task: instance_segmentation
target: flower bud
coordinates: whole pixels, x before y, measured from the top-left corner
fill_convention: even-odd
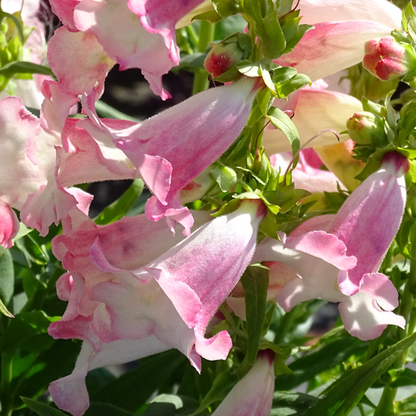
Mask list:
[[[407,74],[416,68],[416,57],[415,52],[411,45],[403,43],[397,42],[393,36],[387,36],[380,39],[372,39],[366,42],[365,47],[365,55],[363,61],[363,67],[373,75],[381,80],[386,81],[392,79],[399,78]]]
[[[204,62],[204,65],[207,71],[215,78],[223,74],[229,70],[243,59],[244,51],[240,46],[237,36],[233,36],[226,39],[220,43],[215,45],[208,54]]]
[[[384,119],[381,117],[370,112],[364,112],[355,113],[347,122],[348,133],[352,140],[358,144],[365,145],[372,144],[378,146],[388,145],[388,141],[384,126]]]

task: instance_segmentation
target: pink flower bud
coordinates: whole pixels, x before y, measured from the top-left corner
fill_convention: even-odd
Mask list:
[[[364,112],[355,113],[347,122],[348,133],[352,140],[359,144],[365,145],[372,144],[379,146],[387,145],[388,141],[384,126],[384,119],[381,117],[370,112]]]
[[[393,36],[386,36],[380,39],[371,39],[365,43],[365,55],[363,61],[363,65],[371,74],[384,81],[401,77],[407,74],[416,67],[416,59],[415,52],[411,46],[406,44],[397,42]]]
[[[204,65],[207,71],[215,78],[225,73],[242,60],[244,52],[240,45],[239,45],[237,37],[234,37],[230,39],[226,39],[222,42],[214,46],[208,54],[204,62]]]

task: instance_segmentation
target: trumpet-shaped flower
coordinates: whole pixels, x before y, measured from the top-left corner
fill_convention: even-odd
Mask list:
[[[214,411],[213,416],[269,416],[271,411],[274,388],[274,366],[273,368],[274,353],[270,350],[264,350],[259,352],[256,362],[244,378],[240,381],[235,386],[216,410]]]
[[[289,95],[288,101],[280,100],[275,100],[274,105],[284,111],[288,111],[293,113],[292,120],[298,130],[302,147],[311,137],[325,130],[329,129],[339,132],[344,131],[346,122],[353,113],[362,111],[362,105],[360,101],[349,95],[338,92],[326,90],[327,84],[322,80],[313,83],[311,87],[307,86]],[[271,155],[276,153],[280,153],[290,150],[290,144],[281,131],[269,126],[264,130],[263,141],[267,154]],[[310,145],[316,147],[336,143],[336,139],[333,133],[329,132],[325,132],[315,139]],[[343,135],[341,139],[348,139],[348,135]]]
[[[340,302],[339,309],[346,329],[353,335],[365,340],[377,338],[389,323],[404,327],[404,318],[390,312],[398,306],[398,297],[397,292],[390,280],[378,271],[385,254],[399,227],[404,210],[406,195],[403,175],[408,171],[408,160],[397,153],[389,153],[384,157],[381,169],[368,177],[352,194],[343,205],[337,215],[306,222],[295,230],[287,240],[282,235],[282,242],[265,239],[259,245],[254,260],[279,261],[288,265],[295,271],[299,278],[294,278],[278,293],[278,302],[287,311],[300,302],[311,299],[324,299],[331,302]],[[327,221],[324,231],[313,231],[323,220]]]
[[[338,2],[333,0],[321,2],[314,0],[302,0],[299,5],[302,22],[314,25],[314,29],[308,31],[296,46],[292,52],[275,60],[279,65],[295,67],[299,72],[307,74],[313,81],[332,74],[361,62],[364,56],[364,45],[367,40],[390,35],[391,31],[401,27],[401,10],[386,0],[373,0],[363,3],[353,0]]]
[[[94,97],[90,96],[83,99],[83,106],[95,126],[83,126],[94,138],[106,135],[108,141],[113,140],[116,147],[121,149],[138,171],[154,195],[146,204],[146,214],[149,219],[156,221],[166,216],[172,229],[176,221],[184,225],[187,235],[192,224],[192,219],[187,208],[183,207],[180,201],[179,192],[216,160],[232,143],[243,129],[249,115],[253,100],[258,90],[265,86],[259,78],[244,78],[234,84],[205,91],[137,125],[122,129],[116,129],[97,117],[94,107]]]
[[[50,385],[50,392],[57,405],[75,415],[81,415],[88,406],[88,397],[85,387],[85,375],[91,369],[117,362],[121,363],[175,347],[188,357],[192,365],[200,372],[201,367],[200,356],[210,360],[225,359],[231,347],[231,340],[227,332],[223,331],[210,338],[205,338],[207,326],[220,305],[238,281],[254,253],[258,225],[267,212],[260,200],[246,200],[235,213],[219,217],[203,225],[188,238],[178,235],[172,236],[168,229],[160,224],[148,221],[144,216],[127,218],[107,226],[99,227],[78,212],[64,222],[64,234],[53,239],[53,251],[70,273],[64,274],[58,281],[58,294],[61,299],[69,301],[67,309],[61,320],[50,325],[49,332],[55,338],[79,338],[85,341],[82,352],[72,375],[56,381]],[[207,220],[205,213],[195,213],[195,219],[200,223]],[[80,395],[75,403],[74,394]]]
[[[45,81],[42,90],[45,96],[39,120],[23,107],[21,99],[10,97],[0,100],[0,123],[2,131],[1,141],[2,151],[0,157],[1,162],[0,200],[4,207],[1,217],[5,224],[10,224],[4,230],[16,230],[10,215],[6,214],[6,207],[19,209],[21,221],[30,227],[38,229],[41,235],[46,235],[51,223],[60,221],[77,205],[85,214],[93,197],[77,188],[68,188],[77,184],[105,180],[134,178],[139,176],[138,170],[127,163],[124,153],[115,147],[112,141],[108,143],[93,139],[81,126],[92,123],[87,120],[80,120],[67,118],[70,108],[78,101],[77,97],[63,93],[54,81]],[[110,122],[111,126],[124,127],[132,123],[116,122]],[[12,235],[4,231],[9,236],[6,245],[10,245]]]

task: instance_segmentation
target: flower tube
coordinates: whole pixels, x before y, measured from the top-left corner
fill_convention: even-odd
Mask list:
[[[254,261],[279,261],[291,267],[299,277],[293,279],[278,293],[278,302],[287,312],[302,301],[313,299],[322,299],[332,302],[340,302],[339,309],[346,329],[353,335],[363,340],[374,339],[380,335],[389,323],[404,328],[404,318],[391,312],[398,306],[398,296],[397,291],[389,279],[377,271],[399,227],[403,214],[406,198],[404,175],[408,169],[408,160],[398,153],[392,152],[385,155],[381,169],[368,177],[349,197],[336,216],[321,217],[307,221],[295,230],[287,240],[283,234],[281,243],[267,238],[261,242],[254,257]],[[315,230],[318,225],[326,231]]]

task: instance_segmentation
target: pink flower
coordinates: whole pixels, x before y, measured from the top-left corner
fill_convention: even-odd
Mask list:
[[[166,227],[149,221],[143,216],[127,218],[107,226],[99,227],[76,210],[64,222],[64,234],[53,239],[53,252],[70,273],[64,274],[58,281],[58,294],[61,299],[69,301],[67,309],[61,320],[50,325],[49,332],[55,338],[79,338],[85,341],[73,374],[50,384],[50,391],[55,403],[75,416],[83,414],[89,404],[85,383],[85,376],[89,370],[106,365],[125,362],[175,347],[188,357],[192,365],[200,372],[201,367],[200,356],[210,360],[225,359],[232,345],[230,337],[226,330],[206,339],[207,326],[219,307],[238,281],[250,261],[255,249],[258,225],[267,212],[260,200],[242,200],[240,208],[231,214],[219,217],[203,225],[188,238],[178,235],[173,236]],[[196,220],[200,223],[206,220],[206,213],[194,213]]]
[[[60,30],[51,40],[49,55],[51,67],[66,91],[75,94],[90,93],[97,80],[102,87],[107,72],[116,61],[122,70],[130,68],[140,68],[154,93],[165,99],[171,97],[162,87],[161,77],[180,61],[179,50],[175,41],[176,33],[174,27],[177,22],[203,0],[172,1],[161,4],[156,0],[71,0],[52,0],[51,4],[54,12],[62,21],[66,27]],[[71,43],[77,47],[72,46],[70,56],[66,46]]]
[[[171,229],[178,222],[183,225],[187,234],[192,224],[192,219],[187,208],[182,206],[179,195],[180,191],[217,159],[233,142],[242,130],[248,118],[255,95],[264,85],[259,78],[243,78],[236,83],[202,92],[175,106],[137,125],[122,129],[115,129],[105,120],[100,120],[95,113],[93,96],[84,97],[83,106],[93,123],[90,127],[83,125],[94,138],[107,136],[107,141],[113,140],[115,146],[123,152],[135,167],[154,195],[146,203],[146,214],[149,219],[157,221],[165,216]]]
[[[283,66],[291,66],[296,68],[298,72],[307,74],[313,81],[327,76],[361,62],[364,56],[364,45],[367,40],[389,35],[393,29],[399,29],[401,25],[401,10],[386,0],[373,0],[363,3],[356,0],[349,0],[341,2],[332,1],[300,0],[300,14],[302,18],[302,23],[312,24],[314,28],[306,33],[292,52],[275,60],[275,62]]]
[[[340,302],[339,309],[346,329],[353,335],[365,340],[373,339],[379,336],[389,323],[404,327],[404,318],[391,313],[398,305],[398,296],[395,288],[389,279],[377,271],[399,227],[404,209],[406,197],[404,175],[408,169],[408,160],[397,153],[389,153],[384,157],[381,169],[368,177],[349,197],[336,216],[318,217],[306,222],[295,230],[287,240],[282,234],[282,242],[264,239],[258,247],[254,260],[279,261],[288,265],[296,272],[299,278],[294,278],[278,293],[278,303],[287,311],[300,302],[311,299],[324,299],[331,302]],[[314,231],[318,227],[326,231]],[[321,224],[326,221],[325,227]]]
[[[288,100],[275,100],[274,105],[283,111],[287,111],[293,114],[292,120],[298,130],[302,147],[310,138],[324,130],[329,129],[339,132],[344,131],[346,122],[351,115],[355,112],[362,111],[362,105],[360,101],[349,95],[338,92],[327,90],[327,84],[322,80],[314,82],[311,86],[305,87],[289,95]],[[269,125],[264,131],[263,140],[264,147],[269,155],[291,150],[289,142],[282,132]],[[325,132],[311,142],[309,146],[317,147],[337,143],[337,140],[332,132]],[[339,138],[347,140],[348,136],[344,135]]]
[[[255,363],[251,369],[242,380],[238,382],[217,409],[214,411],[213,416],[269,416],[271,411],[274,388],[274,366],[273,368],[274,353],[270,350],[259,351],[257,359]]]

